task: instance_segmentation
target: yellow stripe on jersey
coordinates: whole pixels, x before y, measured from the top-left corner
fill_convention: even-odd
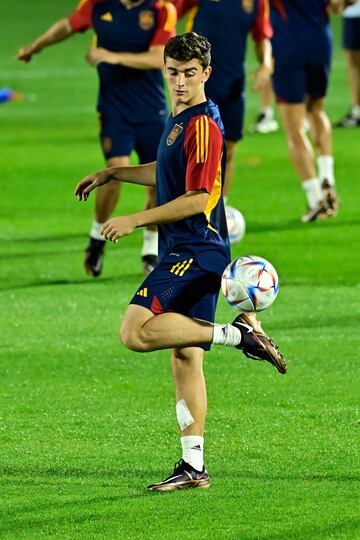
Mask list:
[[[199,121],[197,120],[195,124],[196,130],[196,163],[199,163],[200,161],[200,142],[199,125]]]
[[[184,274],[188,269],[192,263],[193,261],[192,257],[188,262],[186,260],[187,263],[181,272],[178,274],[181,276],[185,275]]]
[[[76,11],[80,9],[87,1],[88,0],[80,0],[80,1],[77,6]]]
[[[185,32],[191,32],[194,24],[194,20],[198,12],[199,7],[195,7],[191,9],[188,14],[185,26]]]
[[[197,119],[195,124],[196,130],[196,163],[205,163],[208,157],[209,135],[209,125],[207,116],[202,116]]]
[[[165,1],[161,1],[157,3],[161,7],[165,7],[167,12],[167,18],[164,26],[164,30],[168,32],[174,31],[176,27],[177,17],[177,12],[175,7],[172,3]]]
[[[221,186],[222,188],[221,175],[222,171],[221,166],[221,158],[220,160],[217,172],[212,191],[211,191],[204,213],[208,222],[208,227],[215,232],[218,233],[218,231],[212,227],[210,221],[211,213],[218,203],[221,196]]]
[[[97,48],[97,43],[98,39],[97,34],[94,34],[92,38],[92,44],[91,46],[95,48],[96,46]]]

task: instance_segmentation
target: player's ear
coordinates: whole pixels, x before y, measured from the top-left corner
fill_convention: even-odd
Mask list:
[[[203,78],[202,82],[205,83],[206,83],[210,76],[212,71],[212,67],[210,66],[209,66],[208,67],[204,69],[203,74]]]

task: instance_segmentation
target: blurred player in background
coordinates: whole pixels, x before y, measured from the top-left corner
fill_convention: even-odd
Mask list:
[[[352,2],[346,2],[352,4],[347,6],[343,12],[343,45],[345,52],[348,70],[348,75],[351,94],[352,104],[351,108],[348,114],[338,122],[334,124],[334,127],[341,127],[348,128],[360,126],[360,0],[355,0]]]
[[[162,73],[164,43],[175,34],[176,10],[171,3],[154,0],[82,0],[75,11],[67,18],[59,20],[32,43],[20,49],[17,56],[19,60],[29,62],[34,54],[53,44],[64,40],[78,32],[83,32],[91,28],[96,32],[96,44],[87,54],[88,63],[97,67],[99,78],[98,111],[100,122],[100,139],[103,152],[108,167],[129,165],[130,154],[135,148],[141,164],[156,160],[157,147],[166,121],[167,113]],[[119,195],[120,182],[111,182],[97,192],[94,217],[88,245],[85,252],[84,266],[88,274],[97,277],[102,270],[105,241],[100,232],[103,223],[107,221],[116,206]],[[147,274],[155,267],[157,258],[158,240],[156,228],[149,226],[144,232],[142,256],[144,270]],[[148,188],[146,209],[155,205],[153,188]]]
[[[170,39],[165,48],[165,74],[172,104],[172,111],[160,142],[156,163],[134,167],[114,167],[88,176],[78,184],[75,192],[80,200],[86,199],[93,189],[113,180],[156,187],[158,207],[133,214],[110,219],[103,227],[103,233],[107,239],[115,242],[138,227],[159,225],[159,264],[141,285],[131,301],[121,325],[120,337],[126,347],[137,352],[144,352],[172,348],[171,360],[176,392],[176,413],[181,432],[182,458],[168,478],[147,488],[152,491],[169,491],[178,489],[209,486],[210,480],[203,461],[204,431],[207,403],[203,364],[204,351],[209,350],[212,343],[236,347],[252,358],[269,361],[282,373],[286,373],[286,365],[277,347],[264,333],[254,315],[240,314],[232,324],[213,324],[222,274],[230,259],[230,255],[222,192],[225,163],[223,128],[217,106],[205,97],[204,86],[211,74],[210,59],[210,45],[206,38],[194,32]]]
[[[268,0],[223,0],[219,2],[206,0],[172,0],[178,11],[178,17],[188,14],[186,30],[192,30],[206,36],[212,44],[212,61],[213,73],[207,85],[207,95],[219,108],[225,131],[227,160],[224,195],[228,195],[233,175],[235,145],[243,136],[245,85],[245,69],[244,65],[246,52],[247,38],[250,32],[255,42],[255,49],[259,64],[254,76],[254,90],[259,90],[269,82],[271,74],[271,47],[269,39],[272,35],[269,19]]]
[[[260,111],[257,116],[255,122],[249,127],[249,131],[252,133],[258,132],[264,134],[270,133],[278,130],[279,126],[274,114],[274,94],[271,81],[270,79],[263,87],[259,89],[258,94],[259,92]]]
[[[338,202],[335,188],[334,163],[332,152],[332,141],[331,124],[323,108],[323,102],[327,90],[330,70],[332,47],[332,40],[327,11],[327,2],[323,0],[271,0],[271,21],[274,33],[272,41],[274,60],[273,85],[286,134],[290,156],[295,169],[299,176],[307,199],[308,208],[301,219],[303,223],[328,218],[336,214],[338,209]],[[318,173],[312,147],[304,129],[306,113],[310,121],[313,140],[317,153]]]

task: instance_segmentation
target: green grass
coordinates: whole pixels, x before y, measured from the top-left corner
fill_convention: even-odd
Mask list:
[[[107,249],[104,275],[95,281],[84,276],[82,255],[94,203],[78,204],[72,196],[74,185],[86,172],[103,167],[95,116],[96,76],[82,59],[91,36],[85,35],[45,51],[27,67],[11,60],[19,46],[33,38],[56,18],[72,10],[73,1],[58,3],[37,0],[26,6],[2,1],[2,19],[6,46],[1,49],[1,81],[26,94],[25,102],[0,106],[2,167],[0,292],[1,364],[0,425],[0,538],[110,538],[285,539],[359,539],[359,363],[360,282],[359,241],[360,233],[358,165],[359,131],[335,131],[334,136],[337,178],[342,210],[334,221],[303,226],[298,222],[305,201],[287,157],[283,133],[247,136],[238,148],[236,174],[230,203],[242,209],[247,221],[248,233],[232,254],[256,254],[269,258],[280,272],[281,290],[275,305],[261,316],[265,327],[277,340],[289,360],[289,372],[284,378],[268,365],[249,361],[233,350],[214,347],[205,364],[209,398],[205,459],[212,477],[211,490],[166,494],[147,494],[143,487],[164,477],[180,456],[170,369],[166,351],[144,355],[128,352],[118,342],[116,334],[121,314],[142,278],[139,264],[140,232]],[[334,120],[347,109],[346,75],[341,52],[337,46],[327,110]],[[144,194],[140,188],[125,186],[118,212],[129,212],[142,206]],[[217,316],[219,321],[230,320],[234,314],[221,298]],[[256,98],[249,93],[248,123],[256,113]]]

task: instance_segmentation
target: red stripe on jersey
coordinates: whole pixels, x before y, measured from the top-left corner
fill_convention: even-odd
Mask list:
[[[172,0],[172,1],[176,8],[177,12],[179,18],[183,17],[184,14],[191,9],[197,6],[198,4],[198,0]]]
[[[265,39],[270,39],[273,35],[273,30],[270,22],[269,5],[269,0],[259,0],[258,7],[258,12],[254,23],[252,27],[252,36],[255,41],[261,41]]]
[[[219,127],[213,119],[206,115],[200,115],[192,118],[186,130],[184,144],[184,149],[187,162],[185,187],[186,191],[195,191],[205,189],[210,195],[217,175],[223,150],[223,138]]]
[[[150,46],[161,45],[165,45],[168,40],[175,35],[176,31],[177,15],[176,9],[172,3],[164,1],[160,1],[155,3],[155,9],[157,10],[156,21],[156,29],[150,44]]]
[[[282,2],[282,0],[271,0],[271,3],[278,12],[283,19],[286,20],[288,19],[286,11],[284,6]]]
[[[74,32],[84,32],[92,26],[92,13],[95,5],[103,0],[81,0],[76,9],[69,17],[69,22],[71,27]]]

